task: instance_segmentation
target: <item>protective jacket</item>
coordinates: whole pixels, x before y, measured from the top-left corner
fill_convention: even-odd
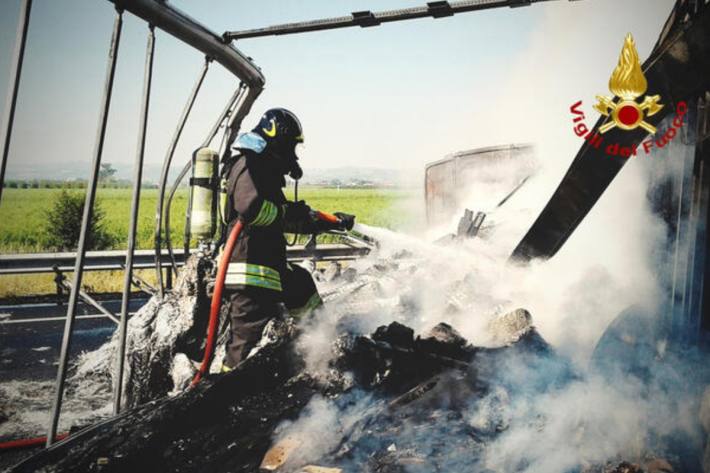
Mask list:
[[[223,211],[225,220],[229,225],[227,233],[239,218],[245,225],[239,237],[228,268],[225,284],[229,289],[256,288],[271,291],[282,292],[287,270],[285,232],[306,234],[318,232],[318,223],[310,217],[307,207],[302,203],[298,204],[287,200],[282,190],[285,185],[285,178],[275,165],[264,140],[254,133],[246,133],[239,138],[236,144],[237,153],[228,160],[223,180],[226,197]]]

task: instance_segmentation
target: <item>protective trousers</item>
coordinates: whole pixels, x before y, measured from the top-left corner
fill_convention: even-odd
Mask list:
[[[230,291],[229,299],[230,303],[230,339],[227,345],[225,357],[223,364],[223,371],[230,371],[246,358],[261,338],[263,330],[269,321],[282,315],[281,303],[283,302],[292,317],[304,317],[323,304],[310,273],[302,267],[288,264],[287,269],[282,276],[282,292],[253,287],[247,287]]]

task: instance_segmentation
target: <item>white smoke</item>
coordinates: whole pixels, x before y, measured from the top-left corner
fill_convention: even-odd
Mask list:
[[[688,422],[697,412],[697,404],[683,404],[684,409],[679,411],[668,410],[676,404],[661,396],[656,396],[650,399],[638,398],[642,388],[628,381],[611,387],[605,378],[592,377],[573,383],[561,392],[548,393],[534,398],[533,402],[517,402],[507,407],[507,415],[513,426],[490,446],[486,460],[487,466],[497,471],[553,472],[571,471],[581,464],[601,464],[619,457],[636,460],[647,454],[648,433],[651,428],[656,434],[672,434],[675,428]],[[664,425],[660,419],[674,419]],[[528,422],[532,418],[537,419],[537,423]]]
[[[601,0],[551,6],[519,63],[495,111],[474,119],[473,128],[488,140],[477,145],[534,142],[541,171],[502,207],[491,212],[483,237],[451,248],[427,243],[442,233],[438,228],[419,238],[373,228],[367,231],[382,243],[378,263],[368,259],[354,264],[365,284],[330,294],[331,305],[312,323],[300,345],[312,371],[325,370],[329,360],[328,345],[338,333],[339,321],[348,316],[358,320],[353,326],[363,333],[397,319],[421,333],[441,321],[450,323],[474,344],[483,345],[491,340],[485,329],[492,316],[521,306],[529,310],[539,331],[558,352],[571,360],[583,377],[560,390],[546,391],[531,397],[516,397],[515,387],[471,402],[470,423],[480,427],[496,419],[506,426],[505,432],[486,449],[486,465],[495,471],[564,472],[582,464],[598,464],[618,457],[641,458],[653,437],[677,434],[697,438],[695,387],[674,390],[658,386],[650,393],[630,379],[616,379],[612,382],[586,370],[590,355],[607,326],[627,307],[641,307],[640,312],[654,313],[664,296],[662,275],[658,271],[666,245],[666,227],[651,211],[647,199],[651,173],[677,172],[673,164],[656,165],[653,154],[632,158],[556,257],[521,268],[506,264],[507,257],[548,200],[583,141],[573,134],[569,106],[582,98],[589,127],[598,119],[591,107],[594,95],[604,93],[627,27],[625,20],[635,14],[637,29],[633,31],[642,58],[648,55],[673,1],[619,2]],[[482,182],[471,181],[471,210],[482,210],[511,189],[509,176],[496,181],[487,175]],[[297,436],[301,422],[310,422],[307,415],[286,429]],[[671,363],[659,377],[678,378]],[[388,271],[372,272],[377,265],[391,265]],[[656,354],[660,360],[664,353],[660,348]]]
[[[501,85],[501,94],[492,110],[471,116],[470,130],[476,130],[474,139],[477,146],[527,142],[534,143],[539,171],[504,206],[490,213],[487,220],[496,224],[487,235],[487,248],[474,248],[499,260],[509,255],[552,195],[583,141],[573,133],[570,106],[581,99],[587,125],[591,128],[599,116],[592,108],[595,95],[604,93],[627,31],[633,32],[641,58],[648,55],[674,2],[661,0],[620,2],[608,0],[591,2],[555,2],[546,7],[538,28],[511,68],[510,83]],[[492,291],[507,293],[505,297],[531,311],[536,324],[548,340],[582,364],[608,323],[626,307],[637,304],[654,305],[659,292],[656,270],[656,252],[665,239],[665,226],[650,212],[646,198],[649,161],[654,159],[652,155],[638,157],[630,160],[572,236],[552,260],[521,271],[496,265],[488,269],[496,274],[489,278]],[[503,171],[499,190],[491,187],[489,178],[484,191],[494,199],[510,190],[509,172]],[[488,211],[473,181],[469,209]]]

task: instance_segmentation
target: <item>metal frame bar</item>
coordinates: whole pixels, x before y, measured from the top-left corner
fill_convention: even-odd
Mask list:
[[[3,130],[3,136],[2,140],[3,146],[2,160],[0,163],[0,201],[1,203],[6,168],[10,146],[17,100],[22,69],[31,9],[32,0],[23,0],[21,5],[15,44],[11,62],[11,80],[9,85],[3,118],[5,126]]]
[[[238,130],[239,126],[254,102],[264,88],[265,78],[261,72],[250,59],[207,28],[184,13],[165,2],[157,2],[153,0],[108,0],[179,39],[219,63],[247,85],[248,92],[240,105],[239,111],[234,116],[229,129]],[[162,277],[158,269],[160,295],[163,296]],[[232,142],[237,134],[230,136]]]
[[[73,279],[59,359],[55,394],[46,442],[47,447],[52,445],[56,436],[61,408],[69,354],[71,345],[71,337],[76,314],[76,308],[83,275],[83,266],[90,224],[93,216],[93,210],[100,167],[111,100],[122,27],[122,9],[117,9],[109,51],[107,68],[99,119],[91,174],[87,190]]]
[[[144,72],[144,84],[143,88],[138,141],[134,167],[133,184],[133,190],[126,257],[119,329],[119,337],[116,361],[116,379],[113,396],[113,411],[115,415],[120,413],[121,407],[122,388],[126,350],[127,327],[131,290],[133,282],[133,264],[141,189],[143,166],[152,81],[154,51],[155,47],[155,34],[153,25],[149,25]]]
[[[241,96],[235,108],[235,112],[232,117],[232,119],[225,131],[227,138],[223,152],[223,158],[228,154],[232,144],[235,140],[239,132],[242,121],[250,111],[252,105],[263,89],[259,88],[249,87],[246,93]]]
[[[110,319],[118,325],[120,322],[117,316],[103,306],[101,304],[80,288],[77,291],[80,298],[87,304],[92,306],[98,310],[104,315]],[[73,285],[65,279],[62,279],[62,286],[69,291],[73,291]]]
[[[165,239],[166,246],[170,260],[171,266],[175,269],[177,266],[177,261],[175,256],[170,234],[171,232],[171,221],[170,219],[172,202],[177,189],[191,167],[191,159],[190,162],[183,167],[175,181],[169,193],[166,205],[164,210],[165,214],[165,221],[164,225],[166,238]],[[188,215],[191,211],[191,189],[188,197],[187,208]]]
[[[261,72],[248,57],[232,46],[227,43],[219,36],[181,11],[163,1],[147,0],[108,0],[152,24],[212,58],[245,83],[252,89],[263,90],[265,79]]]
[[[688,278],[691,282],[688,288],[688,307],[689,317],[693,333],[692,341],[699,344],[706,344],[708,340],[708,328],[704,323],[708,312],[707,299],[709,291],[707,286],[708,268],[708,224],[710,204],[710,179],[707,172],[707,165],[709,156],[708,142],[704,134],[710,120],[706,95],[703,99],[698,100],[697,114],[694,166],[692,180],[693,189],[692,194],[691,222],[692,234],[691,244],[689,248],[690,263],[688,267]]]
[[[152,0],[108,0],[152,24],[212,58],[245,83],[249,89],[237,109],[237,113],[233,117],[229,127],[231,131],[225,148],[227,150],[236,137],[241,123],[264,88],[265,79],[262,73],[250,59],[236,48],[201,24],[179,10],[164,2],[159,2]]]
[[[205,61],[186,103],[165,157],[162,168],[157,203],[154,242],[156,254],[155,266],[156,266],[157,285],[160,297],[164,296],[164,286],[159,255],[161,253],[162,243],[161,239],[162,233],[165,191],[167,183],[169,170],[175,151],[183,130],[205,78],[212,58],[206,57]],[[166,242],[170,237],[166,233]],[[173,266],[171,270],[178,271]]]
[[[677,200],[677,208],[673,209],[674,213],[673,224],[675,228],[675,233],[673,241],[673,266],[671,272],[670,303],[670,325],[679,339],[686,338],[689,334],[688,314],[686,300],[687,290],[692,281],[688,279],[689,257],[693,257],[690,249],[692,245],[692,202],[690,196],[692,192],[692,170],[696,152],[691,143],[695,142],[695,131],[697,119],[697,104],[691,101],[688,105],[687,124],[682,131],[683,135],[682,146],[675,142],[664,148],[663,153],[669,158],[681,161],[680,172],[674,176],[671,188]],[[661,130],[668,127],[672,117],[664,118],[665,125]]]
[[[157,294],[157,289],[148,283],[142,278],[136,274],[132,274],[131,284],[137,289],[141,292],[153,296]]]
[[[428,17],[439,18],[452,16],[457,13],[463,13],[503,7],[513,7],[528,6],[535,3],[553,0],[466,0],[457,2],[439,1],[432,1],[423,6],[376,12],[366,11],[358,11],[345,16],[282,24],[266,27],[236,31],[226,31],[223,36],[228,41],[276,35],[283,35],[336,29],[350,27],[368,27],[377,26],[384,23],[416,19]]]

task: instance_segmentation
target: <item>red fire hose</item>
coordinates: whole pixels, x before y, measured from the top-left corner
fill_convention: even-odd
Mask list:
[[[191,382],[191,386],[195,386],[208,371],[215,346],[217,329],[218,324],[225,279],[230,260],[237,240],[243,227],[243,224],[239,219],[232,229],[229,235],[223,252],[221,256],[216,277],[215,285],[211,303],[206,345],[202,363],[198,372]]]
[[[44,445],[47,440],[46,436],[39,437],[0,442],[0,450],[8,450],[26,448],[34,447]],[[61,440],[65,438],[70,434],[67,433],[61,433],[56,435],[55,440]]]

